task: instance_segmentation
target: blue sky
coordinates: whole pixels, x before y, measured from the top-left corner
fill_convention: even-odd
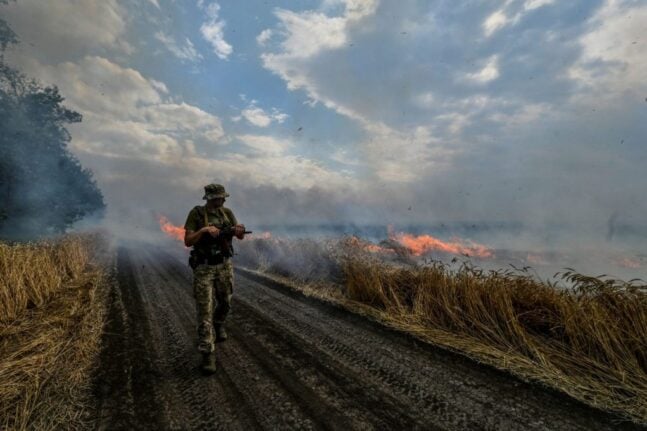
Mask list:
[[[609,221],[647,225],[647,174],[647,49],[644,26],[647,21],[647,0],[524,0],[392,1],[365,0],[269,1],[154,0],[58,1],[20,0],[0,8],[0,12],[22,41],[7,54],[8,61],[43,82],[58,85],[69,106],[85,115],[82,124],[72,126],[72,151],[94,172],[109,204],[109,220],[147,225],[153,214],[164,213],[180,224],[190,206],[200,203],[201,187],[211,181],[221,182],[231,190],[230,206],[250,223],[354,223],[519,222],[538,227],[559,224],[580,228],[593,239],[605,237]]]

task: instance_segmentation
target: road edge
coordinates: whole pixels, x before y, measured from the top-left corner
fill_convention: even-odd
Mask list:
[[[382,333],[390,340],[399,343],[413,345],[428,352],[443,356],[452,361],[459,361],[466,366],[477,367],[494,373],[501,378],[511,378],[522,384],[538,389],[558,399],[573,403],[576,408],[582,409],[584,413],[597,416],[598,419],[617,425],[622,429],[647,431],[647,425],[635,422],[618,412],[605,410],[593,406],[541,381],[532,379],[515,373],[511,370],[499,367],[494,364],[471,356],[467,353],[442,344],[438,344],[429,339],[408,331],[383,318],[377,310],[373,310],[368,306],[347,300],[338,300],[333,297],[318,294],[313,290],[307,290],[295,283],[284,281],[267,274],[244,267],[237,266],[234,270],[237,274],[301,301],[319,308],[348,320],[348,319]]]

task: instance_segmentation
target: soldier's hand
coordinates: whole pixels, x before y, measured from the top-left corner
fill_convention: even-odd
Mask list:
[[[245,226],[241,224],[237,224],[234,228],[234,235],[240,240],[242,240],[244,238],[245,232]]]
[[[220,229],[214,226],[207,226],[202,228],[204,232],[208,232],[211,236],[215,238],[216,237],[220,234]]]

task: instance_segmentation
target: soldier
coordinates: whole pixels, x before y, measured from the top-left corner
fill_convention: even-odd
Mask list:
[[[232,211],[223,205],[228,194],[223,186],[218,184],[210,184],[205,187],[204,198],[207,202],[205,206],[196,206],[190,211],[185,224],[185,235],[184,242],[187,247],[193,246],[189,263],[194,272],[193,290],[197,308],[198,338],[198,349],[203,355],[202,370],[208,374],[213,374],[216,370],[214,342],[227,340],[227,336],[224,326],[225,319],[230,309],[233,290],[233,268],[232,261],[233,249],[231,244],[233,235],[242,240],[246,232],[244,225],[238,223]]]

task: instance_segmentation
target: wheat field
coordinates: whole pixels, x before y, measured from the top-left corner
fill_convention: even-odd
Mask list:
[[[101,330],[103,325],[106,289],[100,289],[106,283],[104,271],[98,263],[100,253],[107,251],[106,239],[99,234],[68,235],[55,240],[24,244],[12,244],[0,243],[0,429],[14,430],[37,429],[83,429],[89,421],[89,408],[85,400],[90,388],[90,375],[99,351]]]

